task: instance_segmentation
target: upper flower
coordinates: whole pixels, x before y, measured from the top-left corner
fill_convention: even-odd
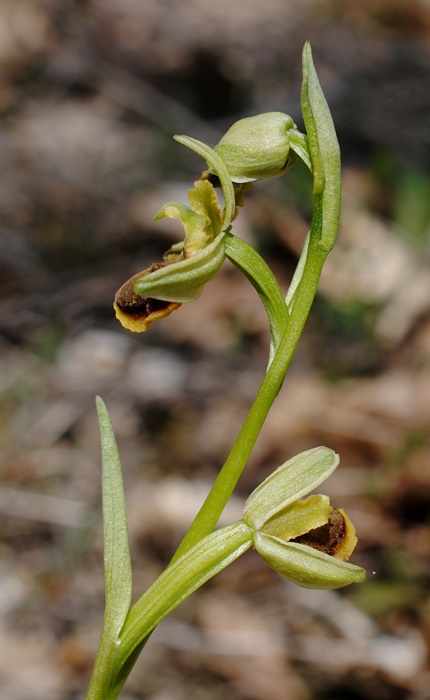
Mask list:
[[[153,264],[147,269],[134,275],[116,292],[114,307],[116,315],[124,327],[136,332],[146,331],[154,320],[164,317],[176,309],[183,303],[197,299],[206,283],[216,275],[225,257],[223,241],[223,231],[228,230],[236,210],[235,195],[232,183],[223,162],[208,146],[188,137],[176,137],[180,141],[189,146],[205,157],[219,178],[224,193],[225,209],[221,211],[213,184],[207,178],[197,181],[194,188],[188,192],[189,206],[176,202],[169,202],[163,206],[155,216],[154,220],[170,217],[179,219],[183,224],[185,232],[185,240],[171,247],[165,254],[162,262]]]
[[[344,511],[331,508],[328,496],[314,494],[303,501],[298,500],[314,489],[332,473],[339,463],[338,455],[328,448],[318,447],[298,455],[283,464],[252,493],[246,502],[243,520],[254,531],[254,546],[269,565],[297,584],[309,588],[336,588],[363,581],[365,577],[365,570],[346,562],[357,543],[354,527]]]
[[[155,216],[155,220],[167,217],[177,218],[184,224],[185,240],[168,250],[163,259],[129,279],[116,293],[114,306],[117,317],[127,329],[137,332],[146,331],[153,321],[169,314],[183,303],[197,299],[206,283],[216,275],[225,257],[223,233],[229,230],[236,213],[236,207],[243,205],[243,195],[255,180],[279,175],[294,164],[298,154],[312,170],[306,136],[297,131],[291,116],[278,112],[272,112],[240,120],[232,126],[214,149],[193,138],[185,136],[175,136],[176,140],[195,151],[206,160],[209,171],[195,184],[195,188],[188,193],[189,206],[175,202],[166,203]],[[211,179],[214,174],[221,185],[225,206],[221,211]]]

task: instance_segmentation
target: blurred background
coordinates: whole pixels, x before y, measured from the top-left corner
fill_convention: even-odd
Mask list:
[[[141,337],[121,329],[112,312],[113,295],[124,280],[150,263],[183,234],[179,222],[152,222],[161,203],[182,200],[205,164],[171,138],[182,132],[214,145],[232,122],[244,116],[275,110],[288,112],[300,126],[301,49],[306,38],[312,41],[315,63],[337,127],[343,156],[343,215],[339,243],[329,258],[316,301],[293,365],[223,522],[240,517],[244,498],[267,474],[297,452],[323,443],[341,453],[341,466],[324,487],[335,506],[344,507],[357,527],[360,542],[352,561],[367,568],[368,583],[336,592],[305,591],[285,582],[251,551],[208,584],[158,627],[121,695],[126,700],[422,700],[430,697],[430,267],[430,0],[248,0],[245,4],[223,0],[2,0],[0,10],[0,445],[0,687],[3,700],[77,700],[85,694],[102,623],[103,597],[99,443],[93,396],[102,395],[110,411],[123,460],[136,595],[165,567],[228,453],[264,374],[269,330],[257,296],[244,278],[227,263],[196,304],[185,306]],[[300,164],[282,178],[255,186],[233,230],[257,246],[286,290],[311,217],[311,180]]]

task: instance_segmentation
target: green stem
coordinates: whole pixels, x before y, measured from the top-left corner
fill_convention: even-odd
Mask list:
[[[213,530],[240,477],[271,407],[281,386],[298,342],[315,296],[322,268],[328,253],[319,243],[319,236],[321,224],[321,207],[316,206],[308,251],[301,279],[298,285],[292,310],[284,334],[271,364],[263,379],[256,397],[242,427],[235,443],[211,490],[174,556],[173,562],[195,545],[199,540]]]

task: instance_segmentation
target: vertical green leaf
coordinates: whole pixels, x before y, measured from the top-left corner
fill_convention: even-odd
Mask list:
[[[132,590],[132,576],[122,474],[118,450],[110,419],[105,405],[101,398],[97,397],[96,401],[101,437],[102,463],[102,484],[104,539],[104,567],[106,606],[103,632],[116,640],[127,616],[130,606]]]
[[[104,537],[105,610],[102,632],[92,675],[85,700],[114,700],[117,696],[118,653],[119,635],[129,611],[132,591],[132,576],[121,465],[117,446],[111,422],[105,405],[101,398],[97,396],[96,403],[100,429],[102,460],[102,490]]]

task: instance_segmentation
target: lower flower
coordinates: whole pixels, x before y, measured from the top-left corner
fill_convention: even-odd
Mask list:
[[[344,511],[332,508],[327,496],[319,494],[300,500],[302,496],[312,490],[331,474],[339,463],[338,455],[323,446],[295,456],[275,470],[250,496],[245,504],[244,521],[254,530],[254,547],[270,566],[296,584],[310,588],[330,589],[364,581],[366,575],[363,568],[347,563],[357,543],[354,526]]]

